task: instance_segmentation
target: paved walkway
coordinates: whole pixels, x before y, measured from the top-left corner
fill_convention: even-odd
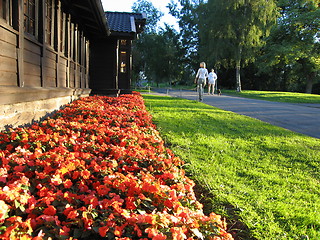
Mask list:
[[[221,95],[222,96],[214,95],[204,95],[203,103],[225,110],[234,112],[243,115],[258,119],[262,121],[267,122],[273,125],[279,126],[289,130],[311,136],[311,137],[320,138],[320,104],[300,104],[282,103],[236,97]],[[197,94],[195,91],[167,90],[157,90],[158,93],[175,97],[179,97],[191,100],[197,100]]]

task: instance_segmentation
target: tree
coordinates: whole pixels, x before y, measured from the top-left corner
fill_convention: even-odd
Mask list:
[[[235,67],[236,71],[236,87],[237,91],[241,91],[241,78],[240,73],[241,67],[255,60],[255,51],[263,45],[265,37],[269,35],[270,29],[275,22],[277,15],[277,8],[274,0],[209,0],[200,16],[200,25],[199,23],[201,47],[206,49],[201,51],[210,59],[214,59],[215,64],[222,64],[225,68]]]
[[[170,83],[181,80],[181,62],[180,62],[182,54],[179,36],[176,30],[166,24],[164,28],[156,27],[159,20],[162,15],[151,3],[145,0],[139,0],[134,4],[132,9],[136,12],[146,12],[147,16],[147,29],[134,44],[133,51],[133,70],[135,75],[138,76],[140,72],[143,72],[146,77],[150,80],[152,79],[157,85],[162,82],[170,82]]]
[[[300,90],[297,86],[303,84],[306,93],[312,93],[312,87],[318,77],[320,66],[320,0],[282,0],[278,2],[281,15],[278,21],[278,23],[273,29],[270,36],[267,41],[267,44],[263,50],[264,52],[260,59],[259,67],[261,72],[272,71],[287,78],[281,80],[286,81],[283,85],[288,85],[288,76],[291,76],[290,87],[296,87],[290,90]],[[273,71],[278,69],[280,71]]]
[[[134,12],[141,13],[145,13],[147,17],[146,25],[145,27],[145,31],[143,31],[147,34],[152,33],[156,33],[158,30],[158,24],[160,19],[164,14],[155,7],[153,5],[150,1],[146,0],[137,0],[137,1],[133,3],[132,10]]]
[[[181,49],[182,53],[180,61],[184,64],[184,75],[188,82],[190,77],[193,75],[194,69],[198,68],[200,60],[199,51],[198,53],[199,45],[199,30],[198,26],[199,20],[198,13],[198,9],[201,4],[203,4],[203,0],[178,0],[178,3],[172,2],[168,5],[170,14],[178,19],[179,27],[180,31],[179,34],[181,45]]]

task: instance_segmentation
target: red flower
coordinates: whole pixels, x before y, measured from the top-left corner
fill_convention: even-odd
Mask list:
[[[111,189],[107,187],[104,185],[100,185],[97,187],[97,191],[100,196],[103,196],[108,194],[110,190]]]
[[[100,227],[99,229],[99,233],[101,237],[105,237],[108,231],[109,231],[109,227],[107,226],[103,226],[105,227]]]
[[[46,215],[52,216],[56,215],[56,208],[53,206],[51,205],[49,206],[45,209],[44,209],[43,213]]]
[[[73,184],[71,180],[69,179],[67,179],[64,183],[64,187],[68,189],[69,188],[71,188]]]
[[[226,224],[219,215],[211,214],[209,218],[202,213],[202,206],[196,199],[193,190],[194,182],[186,177],[181,167],[183,162],[164,146],[164,143],[152,122],[152,117],[146,110],[142,97],[136,93],[131,95],[122,95],[118,98],[93,96],[76,100],[43,122],[34,124],[29,128],[10,129],[8,132],[0,133],[0,159],[2,164],[0,170],[0,225],[7,227],[0,232],[0,239],[31,239],[36,240],[62,237],[69,240],[75,236],[75,229],[88,233],[89,238],[99,232],[100,236],[105,238],[110,230],[120,240],[130,240],[130,237],[120,237],[128,233],[135,239],[147,235],[149,239],[157,240],[172,239],[191,239],[204,228],[207,235],[206,238],[226,240],[232,238],[226,231]],[[219,228],[210,230],[210,224]]]

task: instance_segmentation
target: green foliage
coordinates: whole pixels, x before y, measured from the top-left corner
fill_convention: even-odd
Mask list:
[[[165,29],[161,29],[158,33],[154,33],[144,34],[136,42],[134,46],[134,50],[133,54],[134,60],[134,68],[135,72],[143,71],[148,79],[158,84],[162,82],[170,82],[179,81],[181,78],[181,71],[182,66],[179,60],[181,56],[179,41],[179,38],[176,31],[167,25]]]
[[[135,41],[133,48],[133,69],[134,75],[138,78],[140,72],[144,73],[149,81],[157,84],[158,85],[163,82],[171,84],[182,81],[184,64],[182,60],[184,55],[184,50],[183,52],[179,33],[171,26],[165,25],[165,28],[158,28],[157,23],[163,14],[154,7],[151,2],[144,0],[139,0],[133,4],[133,10],[136,12],[147,12],[147,27],[145,32],[141,34],[139,39]]]
[[[248,117],[221,110],[198,102],[174,98],[155,96],[144,96],[146,104],[152,114],[157,125],[172,150],[187,162],[185,166],[194,179],[208,190],[212,196],[209,200],[212,204],[215,212],[228,215],[231,209],[248,226],[253,237],[264,240],[315,239],[320,239],[320,201],[319,197],[320,167],[320,143],[318,139],[308,137],[279,128]],[[231,227],[231,231],[237,231],[240,237],[240,231]],[[249,239],[244,237],[239,239]]]
[[[216,65],[222,64],[226,68],[233,67],[237,69],[237,89],[241,92],[240,69],[241,65],[244,66],[255,59],[255,55],[257,48],[262,46],[264,37],[268,36],[270,28],[275,22],[277,14],[276,9],[276,5],[274,0],[267,1],[263,0],[231,0],[227,1],[223,0],[209,0],[202,10],[199,27],[200,29],[200,37],[202,50],[202,54],[212,61]]]
[[[169,4],[169,9],[171,14],[178,19],[180,31],[180,36],[185,58],[184,60],[186,64],[194,67],[198,67],[199,62],[198,49],[199,43],[198,14],[197,10],[202,1],[196,0],[178,0],[179,4],[173,3]]]
[[[141,13],[145,13],[147,16],[147,22],[145,28],[145,32],[148,33],[156,33],[158,29],[158,23],[160,19],[164,14],[155,7],[153,5],[150,1],[146,0],[138,0],[133,4],[132,9],[133,12]]]
[[[320,36],[320,15],[319,0],[281,0],[278,4],[280,8],[281,16],[278,21],[278,24],[273,28],[270,36],[259,60],[258,65],[261,73],[266,73],[276,81],[282,81],[283,90],[287,90],[295,86],[295,91],[299,90],[303,87],[307,93],[311,93],[313,84],[319,79],[320,61],[320,44],[319,40]]]

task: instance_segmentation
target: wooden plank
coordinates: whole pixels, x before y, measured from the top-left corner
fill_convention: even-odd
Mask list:
[[[66,76],[66,71],[62,71],[60,70],[58,78],[58,85],[61,87],[66,87],[66,79],[67,81]]]
[[[0,40],[1,40],[8,43],[15,45],[16,45],[16,34],[13,33],[5,29],[0,26]]]
[[[47,68],[56,69],[56,61],[55,61],[51,59],[47,59],[49,58],[45,59],[44,60],[44,67]]]
[[[47,77],[50,78],[56,78],[56,70],[51,68],[45,68],[46,74]]]
[[[17,55],[16,50],[16,46],[10,43],[5,42],[0,40],[0,55],[3,56],[12,58],[16,59]]]
[[[74,88],[75,86],[75,74],[74,65],[73,67],[71,63],[70,65],[71,65],[69,69],[69,73],[70,77],[69,82],[69,86],[70,88]]]
[[[5,71],[15,73],[17,72],[17,60],[12,58],[1,56],[0,57],[0,71]]]
[[[32,76],[36,76],[40,78],[41,78],[41,75],[40,66],[38,66],[33,64],[27,63],[29,62],[24,62],[25,77],[26,76],[28,75]]]
[[[46,80],[46,87],[56,87],[56,79],[51,77],[47,77]]]
[[[56,59],[57,53],[52,51],[53,50],[51,50],[47,48],[46,55],[47,58],[52,60],[56,61]]]
[[[41,49],[39,45],[33,42],[32,42],[25,38],[24,41],[24,48],[29,51],[39,55],[41,54]]]
[[[66,78],[60,78],[59,81],[59,86],[62,87],[66,87]]]
[[[41,87],[41,80],[40,76],[28,75],[27,73],[25,76],[25,85],[23,86],[28,87]]]
[[[60,57],[60,59],[59,63],[61,67],[66,67],[67,65],[67,59],[66,59],[62,57]]]
[[[5,86],[18,86],[18,84],[17,73],[10,72],[0,71],[0,85]]]
[[[35,65],[39,65],[39,67],[41,63],[41,59],[40,55],[36,54],[25,49],[24,50],[24,61]]]

